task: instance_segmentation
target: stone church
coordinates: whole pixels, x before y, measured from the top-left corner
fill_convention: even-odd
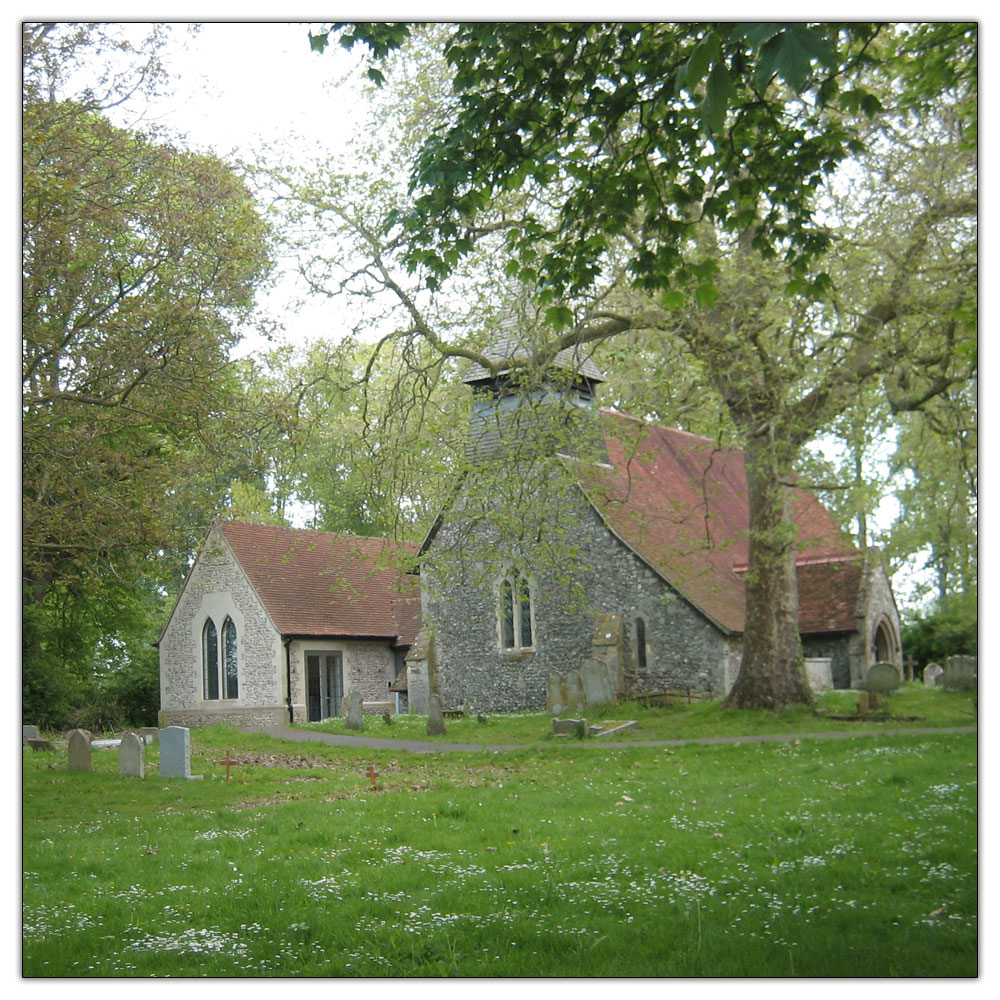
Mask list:
[[[494,373],[475,366],[464,378],[473,393],[467,468],[419,549],[380,540],[270,526],[215,523],[160,637],[161,724],[196,725],[218,721],[267,726],[336,716],[347,693],[358,689],[369,706],[426,713],[430,694],[438,694],[445,708],[498,712],[550,708],[560,680],[584,670],[613,698],[672,691],[722,698],[735,680],[740,664],[744,618],[748,509],[742,451],[683,431],[657,426],[596,406],[596,388],[604,378],[590,359],[567,350],[558,355],[536,384],[526,387],[513,370]],[[876,555],[859,553],[814,496],[793,488],[791,502],[797,534],[800,635],[813,687],[856,687],[874,662],[902,663],[899,618],[887,576]],[[508,340],[491,349],[496,360],[515,356],[519,346]]]
[[[532,387],[514,386],[515,372],[475,368],[464,378],[475,394],[469,436],[470,472],[421,546],[422,631],[407,657],[407,681],[411,708],[425,712],[429,693],[439,694],[445,707],[494,712],[553,707],[553,682],[583,668],[602,676],[603,689],[616,698],[669,691],[722,698],[730,689],[739,670],[743,634],[749,522],[746,475],[741,451],[686,432],[648,424],[596,406],[595,393],[603,377],[591,360],[567,350],[554,359],[547,378]],[[887,575],[877,557],[861,555],[814,496],[796,488],[790,500],[796,525],[800,635],[814,688],[857,686],[875,661],[901,662],[899,617]],[[491,360],[516,356],[519,346],[507,341],[492,348]],[[525,443],[544,422],[533,451]]]

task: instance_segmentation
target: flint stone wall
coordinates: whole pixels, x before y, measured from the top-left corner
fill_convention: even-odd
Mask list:
[[[241,725],[248,718],[265,720],[281,714],[283,706],[283,649],[280,637],[218,530],[213,528],[193,568],[168,624],[159,647],[161,726],[170,724],[193,726],[223,722]],[[232,700],[203,700],[202,695],[201,636],[206,618],[211,616],[219,630],[228,614],[237,628],[239,697]],[[281,724],[276,722],[261,722],[267,725]],[[288,721],[286,710],[281,721]]]
[[[686,689],[712,696],[724,696],[733,680],[739,659],[739,639],[728,639],[611,534],[592,507],[577,493],[575,538],[580,548],[578,579],[584,594],[570,596],[554,574],[541,565],[528,567],[534,585],[535,647],[532,651],[500,652],[493,581],[476,583],[471,571],[465,581],[442,586],[429,570],[425,575],[424,622],[434,635],[433,684],[447,707],[465,706],[469,711],[488,712],[546,709],[547,678],[553,670],[564,673],[581,668],[593,652],[595,624],[600,614],[621,614],[629,659],[618,696],[668,689]],[[644,619],[647,648],[646,669],[639,673],[634,654],[634,622],[640,615]],[[434,543],[447,551],[458,543],[459,524],[445,521]],[[461,538],[464,553],[475,552],[475,535]]]

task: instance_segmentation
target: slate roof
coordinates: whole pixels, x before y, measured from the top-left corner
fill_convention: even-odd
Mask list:
[[[648,424],[609,410],[601,410],[606,429],[610,466],[579,466],[581,485],[611,530],[695,606],[726,631],[743,632],[745,621],[745,574],[748,557],[749,508],[743,450],[719,446],[712,440],[679,430]],[[853,630],[864,561],[819,501],[804,490],[793,490],[793,517],[799,529],[797,562],[800,590],[800,632],[807,633]]]
[[[419,601],[416,579],[401,572],[398,556],[412,556],[416,549],[412,545],[350,535],[221,520],[216,523],[277,629],[283,636],[391,638],[398,645],[411,645],[419,628]]]

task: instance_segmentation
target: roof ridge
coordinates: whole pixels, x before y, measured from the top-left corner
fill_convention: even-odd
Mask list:
[[[378,535],[360,535],[352,532],[334,531],[276,524],[226,520],[222,518],[215,518],[217,522],[223,530],[227,528],[248,528],[256,530],[324,536],[338,539],[368,542],[380,542],[390,546],[404,547],[415,547],[415,543],[403,540],[397,540]]]

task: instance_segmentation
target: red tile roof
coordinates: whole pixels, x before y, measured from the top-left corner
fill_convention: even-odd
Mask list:
[[[748,559],[747,531],[749,522],[746,476],[742,451],[684,431],[647,424],[615,412],[603,410],[611,468],[601,466],[580,475],[584,488],[612,531],[692,603],[725,630],[740,633],[744,627],[745,591],[743,576]],[[795,489],[792,498],[793,517],[799,529],[799,563],[809,562],[811,568],[800,567],[800,629],[807,632],[853,628],[860,573],[848,573],[840,560],[859,555],[823,506],[810,493]],[[838,568],[832,576],[815,567],[832,559]]]
[[[411,644],[419,627],[419,599],[415,597],[416,579],[402,571],[399,556],[413,556],[415,546],[385,540],[278,526],[218,521],[216,523],[281,635],[375,637],[395,639],[401,645]]]

